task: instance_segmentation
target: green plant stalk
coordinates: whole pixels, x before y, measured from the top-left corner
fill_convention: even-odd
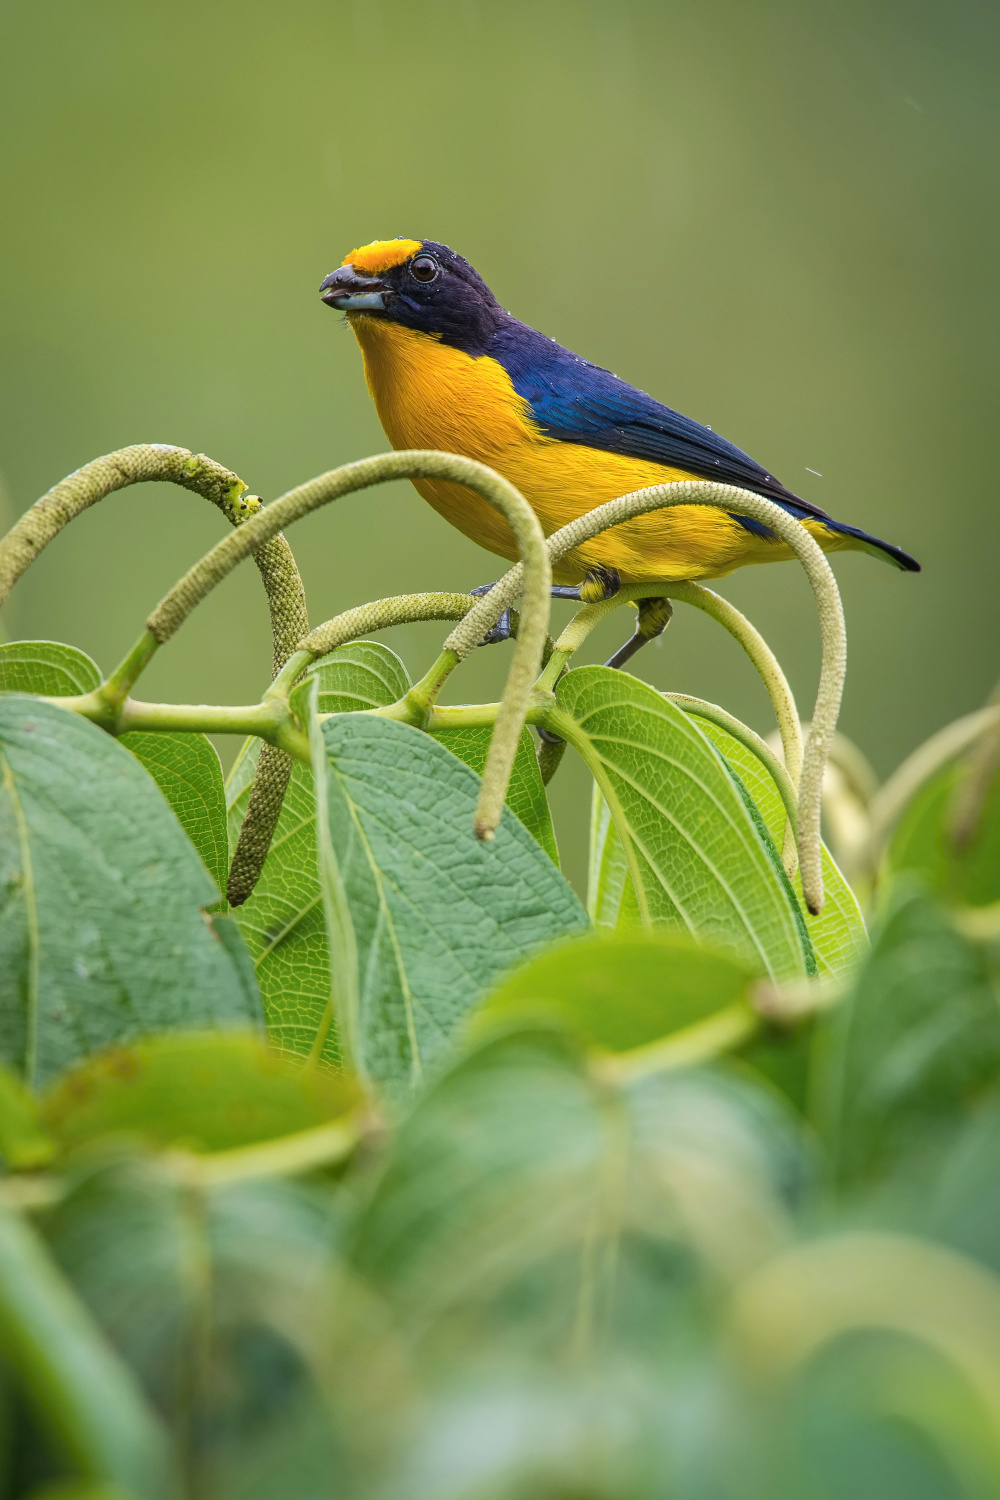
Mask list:
[[[111,722],[108,707],[97,689],[94,693],[75,697],[46,697],[41,700],[77,713],[117,736],[131,730],[160,731],[185,731],[256,736],[309,763],[308,739],[298,728],[287,706],[274,698],[255,705],[192,705],[149,703],[129,698],[122,704]]]
[[[22,517],[0,543],[0,604],[5,600],[17,579],[66,524],[113,491],[144,481],[172,482],[201,495],[219,508],[235,528],[261,509],[261,498],[248,494],[246,483],[211,459],[168,444],[134,445],[93,461],[57,484]],[[230,903],[239,904],[253,889],[265,859],[291,770],[291,761],[285,751],[271,747],[259,759],[229,882]],[[290,548],[282,535],[273,536],[254,552],[267,597],[273,637],[273,670],[276,674],[308,627],[304,588]],[[107,720],[112,720],[161,640],[150,630],[100,690],[107,702]]]
[[[612,500],[550,535],[546,544],[553,563],[603,531],[643,514],[678,505],[701,505],[751,516],[769,526],[796,555],[806,571],[817,604],[822,642],[822,659],[818,691],[800,776],[798,842],[803,889],[808,909],[817,915],[823,904],[820,816],[823,774],[829,745],[836,728],[846,669],[846,632],[839,593],[826,557],[807,529],[773,502],[745,490],[708,481],[684,481],[649,488]],[[521,565],[515,565],[480,602],[488,607],[480,621],[485,631],[491,627],[522,589]],[[670,582],[657,585],[656,592],[671,597]]]
[[[622,1086],[651,1075],[694,1066],[709,1061],[723,1053],[736,1050],[753,1037],[761,1027],[761,1017],[743,1001],[728,1006],[709,1017],[646,1045],[621,1053],[601,1055],[593,1065],[603,1079]]]
[[[161,642],[169,639],[196,606],[235,566],[285,527],[310,512],[345,495],[391,479],[437,478],[465,485],[500,510],[513,531],[522,559],[524,603],[523,617],[483,776],[475,817],[476,835],[489,841],[499,821],[533,683],[538,673],[547,632],[551,570],[539,521],[517,489],[485,466],[460,456],[415,450],[385,454],[334,470],[283,496],[217,545],[165,597],[149,617],[146,625]],[[481,599],[444,644],[461,659],[481,642],[485,631],[476,629]]]
[[[324,655],[346,643],[399,624],[438,620],[462,620],[476,603],[475,597],[467,594],[432,592],[398,596],[378,600],[349,610],[314,628],[301,642],[301,647],[316,657]]]
[[[343,1120],[336,1120],[295,1133],[229,1150],[203,1154],[171,1152],[165,1160],[173,1176],[187,1186],[207,1190],[220,1185],[266,1177],[292,1176],[341,1163],[352,1154],[363,1134],[363,1121],[359,1114]]]
[[[0,543],[0,607],[5,602],[14,584],[66,524],[109,494],[136,483],[155,481],[172,483],[199,494],[218,507],[234,527],[261,507],[259,497],[248,495],[246,486],[239,477],[204,455],[196,455],[184,448],[161,444],[142,444],[128,447],[91,461],[59,482],[22,515]]]
[[[171,1459],[164,1434],[131,1372],[114,1353],[85,1307],[60,1273],[37,1235],[18,1214],[0,1203],[0,1342],[7,1360],[23,1382],[42,1420],[69,1454],[80,1476],[120,1488],[145,1500],[164,1500],[174,1493]]]

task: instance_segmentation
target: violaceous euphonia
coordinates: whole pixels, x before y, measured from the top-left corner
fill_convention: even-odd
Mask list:
[[[763,495],[802,521],[824,550],[864,549],[906,571],[919,571],[919,564],[901,549],[843,522],[792,493],[748,455],[709,428],[675,411],[521,322],[502,308],[485,282],[465,259],[437,241],[398,238],[354,249],[320,287],[323,302],[346,313],[363,355],[366,380],[386,435],[395,449],[432,448],[465,455],[489,465],[515,485],[534,509],[546,535],[612,498],[665,482],[707,477]],[[554,578],[566,585],[610,578],[607,593],[627,584],[718,578],[743,565],[791,558],[790,548],[758,520],[703,506],[677,506],[628,521],[586,542],[554,565]],[[491,552],[514,561],[519,554],[505,520],[490,504],[462,486],[427,479],[414,481],[417,491],[453,525]],[[577,587],[553,591],[580,596]]]

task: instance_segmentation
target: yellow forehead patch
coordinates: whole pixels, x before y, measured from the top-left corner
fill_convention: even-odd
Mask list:
[[[376,241],[352,251],[341,264],[352,264],[360,271],[373,275],[377,275],[402,264],[422,248],[422,242],[409,239],[400,239]]]

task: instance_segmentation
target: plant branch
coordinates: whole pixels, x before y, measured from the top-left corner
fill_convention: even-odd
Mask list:
[[[379,455],[322,475],[272,503],[212,550],[165,597],[149,617],[146,625],[161,642],[169,639],[196,606],[238,563],[289,524],[344,495],[393,479],[437,478],[460,484],[474,491],[499,509],[511,527],[523,559],[524,613],[482,781],[475,823],[477,836],[491,840],[502,811],[508,782],[534,680],[538,674],[547,628],[551,571],[540,524],[528,504],[513,486],[485,466],[456,455],[416,450]],[[487,633],[477,625],[484,601],[480,599],[444,644],[462,660]]]
[[[139,444],[97,458],[60,481],[23,514],[0,543],[0,606],[5,602],[14,584],[43,550],[70,521],[109,494],[136,483],[158,481],[173,483],[199,494],[218,507],[234,527],[260,508],[260,498],[247,494],[247,487],[239,477],[204,455],[196,455],[184,448],[160,444]]]

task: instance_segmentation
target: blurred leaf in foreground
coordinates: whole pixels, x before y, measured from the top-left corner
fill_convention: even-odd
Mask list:
[[[869,961],[859,974],[852,992],[822,1020],[814,1084],[815,1113],[837,1180],[845,1185],[871,1179],[909,1162],[911,1168],[929,1151],[939,1151],[1000,1074],[1000,1015],[984,952],[958,932],[945,915],[921,892],[901,887],[880,920]]]
[[[928,890],[946,900],[980,907],[1000,899],[1000,773],[994,777],[967,845],[959,847],[955,841],[954,820],[969,769],[960,762],[945,767],[916,793],[898,823],[886,854],[886,872],[891,875],[909,873],[920,878]]]
[[[201,1152],[222,1151],[308,1129],[345,1113],[358,1103],[358,1091],[348,1078],[328,1070],[307,1070],[249,1034],[199,1033],[147,1037],[131,1045],[101,1053],[56,1079],[42,1099],[43,1121],[65,1147],[109,1134],[126,1133],[160,1146],[181,1146]]]
[[[535,1020],[566,1024],[586,1043],[615,1053],[637,1048],[693,1024],[744,999],[755,970],[725,950],[715,950],[682,934],[640,931],[589,935],[552,947],[512,973],[470,1018],[476,1035],[499,1025],[514,1026]]]

